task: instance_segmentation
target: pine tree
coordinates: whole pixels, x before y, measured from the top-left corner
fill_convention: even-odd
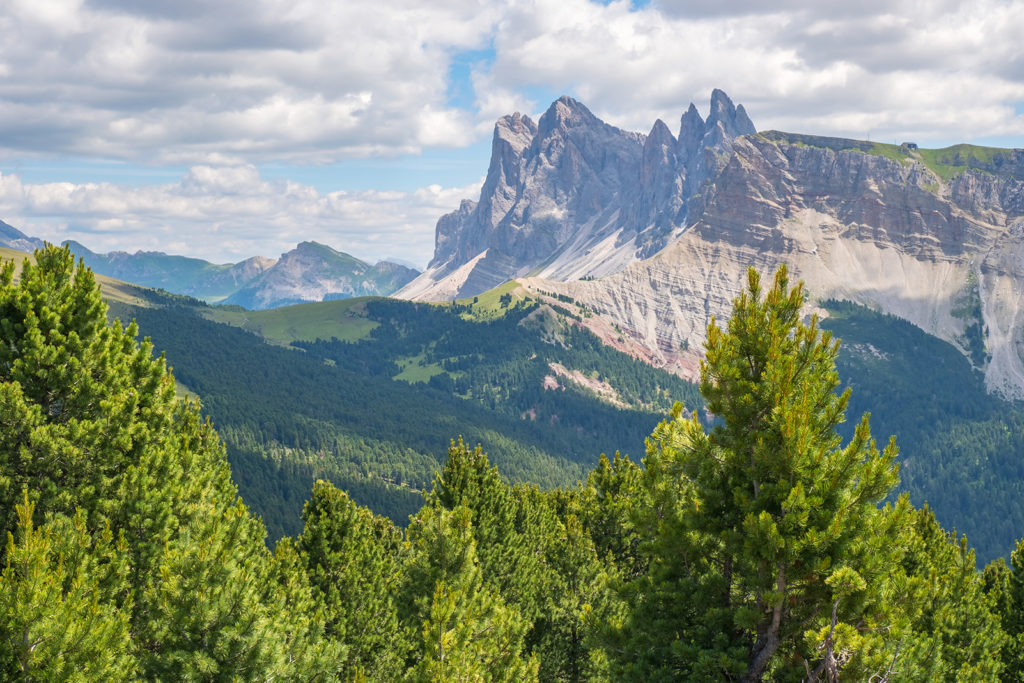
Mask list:
[[[985,592],[992,602],[994,613],[998,615],[1006,640],[1000,654],[1000,660],[1003,665],[1002,680],[1009,681],[1016,681],[1024,679],[1024,540],[1019,540],[1010,555],[1010,566],[1001,558],[987,566],[983,574],[983,580]]]
[[[425,506],[411,522],[407,537],[411,554],[404,594],[410,604],[404,619],[420,634],[413,655],[414,664],[406,678],[415,681],[517,681],[537,680],[537,659],[527,659],[521,654],[528,623],[513,607],[507,606],[498,594],[484,582],[478,565],[470,511],[461,505],[452,511],[440,507]]]
[[[107,325],[105,305],[90,270],[75,266],[70,250],[50,247],[36,252],[36,263],[25,260],[16,283],[14,262],[6,263],[0,271],[0,417],[5,427],[0,433],[0,514],[4,532],[15,528],[14,507],[23,490],[28,489],[38,520],[51,511],[72,515],[78,506],[86,512],[91,527],[117,516],[122,499],[117,496],[120,475],[170,432],[174,403],[173,382],[160,359],[152,359],[152,346],[135,342],[136,326]]]
[[[76,530],[92,538],[89,552],[82,551],[82,567],[112,562],[89,554],[105,547],[107,535],[119,541],[116,557],[125,562],[124,570],[106,574],[94,594],[99,610],[127,615],[130,638],[128,649],[142,678],[171,680],[291,677],[310,670],[331,653],[321,640],[322,626],[296,582],[288,581],[265,546],[263,527],[239,501],[220,440],[191,403],[175,401],[172,378],[147,342],[137,344],[135,326],[107,325],[105,306],[90,270],[76,265],[68,248],[47,247],[22,265],[18,283],[12,263],[0,270],[0,522],[5,532],[29,533],[15,511],[16,496],[28,496],[36,525],[61,518],[76,518]],[[19,593],[18,602],[43,606],[40,624],[59,617],[29,593]],[[3,549],[0,558],[17,568],[9,552],[23,552],[15,545]],[[57,611],[60,601],[48,602]]]
[[[904,554],[898,566],[893,568],[893,577],[902,576],[902,580],[895,582],[899,590],[890,593],[888,600],[901,603],[909,621],[898,664],[900,675],[911,680],[944,681],[998,681],[1004,664],[997,655],[1007,639],[1001,627],[995,597],[985,593],[983,577],[976,570],[974,552],[968,546],[966,537],[944,532],[928,507],[914,511],[900,533],[899,547]]]
[[[16,534],[9,534],[6,552],[6,565],[0,578],[0,677],[5,680],[120,681],[135,678],[135,660],[131,657],[128,604],[121,607],[103,601],[104,585],[126,569],[123,540],[115,542],[108,528],[95,538],[87,532],[83,514],[70,518],[59,515],[38,529],[32,521],[34,506],[26,497],[15,507],[18,524]]]
[[[403,670],[410,643],[410,636],[401,628],[394,600],[402,580],[402,536],[391,521],[355,504],[348,495],[327,482],[317,481],[303,512],[304,530],[296,543],[305,563],[311,585],[324,606],[326,619],[325,634],[343,646],[346,651],[341,671],[345,676],[359,671],[371,680],[396,680]]]
[[[595,631],[617,605],[611,604],[613,598],[609,585],[616,575],[614,566],[610,566],[598,556],[593,541],[575,514],[570,513],[564,518],[547,554],[547,560],[554,573],[554,581],[549,594],[549,617],[545,636],[537,650],[541,660],[541,671],[546,680],[579,681],[599,679],[604,668],[595,658],[601,659],[599,653],[593,652],[597,645]]]
[[[645,482],[651,502],[640,520],[651,565],[647,578],[633,585],[634,614],[626,628],[631,650],[621,663],[622,675],[746,680],[814,678],[871,653],[871,666],[899,644],[884,643],[888,649],[857,641],[855,624],[881,634],[890,624],[883,596],[892,545],[907,503],[884,515],[876,506],[897,482],[892,442],[881,454],[874,446],[865,415],[848,445],[842,446],[835,428],[844,418],[849,392],[835,393],[839,383],[834,364],[839,344],[818,330],[815,317],[806,325],[800,321],[804,295],[800,285],[790,289],[784,266],[769,291],[763,293],[758,274],[751,268],[746,289],[736,300],[726,332],[713,323],[707,328],[706,359],[701,366],[701,391],[717,421],[709,433],[696,417],[683,418],[677,405],[673,420],[659,425],[647,447]],[[839,628],[827,629],[834,607]],[[829,651],[842,656],[829,662]]]
[[[502,480],[496,467],[491,466],[486,455],[479,446],[471,450],[460,440],[451,444],[445,464],[435,479],[433,489],[427,497],[428,505],[440,505],[451,511],[462,505],[470,511],[475,542],[484,580],[494,588],[508,604],[513,606],[532,624],[541,618],[551,579],[543,561],[545,548],[554,530],[554,519],[548,510],[542,509],[544,503],[524,489],[517,492]]]

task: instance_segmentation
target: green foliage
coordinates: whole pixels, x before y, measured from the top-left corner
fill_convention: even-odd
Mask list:
[[[0,433],[0,522],[3,531],[13,530],[15,501],[25,487],[36,504],[36,518],[52,511],[70,515],[81,505],[93,526],[116,513],[118,475],[160,441],[162,434],[170,428],[174,394],[173,381],[165,372],[162,360],[151,360],[151,346],[135,343],[136,326],[106,325],[104,303],[90,271],[76,268],[68,251],[52,248],[36,254],[37,264],[23,263],[18,285],[13,282],[14,264],[9,262],[0,273],[0,417],[13,427]]]
[[[32,524],[34,505],[26,497],[15,509],[18,519],[16,534],[9,534],[6,552],[6,566],[0,578],[0,678],[11,681],[119,681],[132,679],[136,673],[130,645],[129,623],[130,603],[118,606],[103,600],[104,586],[119,579],[126,569],[123,538],[114,543],[108,527],[94,538],[87,531],[84,515],[78,514],[72,519],[59,515],[38,529]]]
[[[996,148],[965,144],[960,144],[938,149],[919,149],[919,155],[924,164],[946,182],[959,175],[970,168],[996,174],[1004,165],[1012,166],[1014,150]]]
[[[396,680],[404,669],[405,659],[410,648],[409,635],[400,628],[395,600],[402,577],[402,535],[390,521],[356,505],[347,495],[326,482],[317,481],[303,514],[305,529],[297,541],[297,548],[306,563],[309,581],[322,604],[327,618],[325,634],[346,648],[341,674],[351,676],[358,671],[372,680]]]
[[[1007,641],[1001,652],[1001,663],[1004,667],[1003,680],[1008,681],[1021,680],[1024,675],[1024,540],[1019,540],[1010,556],[1010,567],[1000,558],[985,568],[983,576],[985,590],[993,603]]]
[[[468,509],[483,580],[529,623],[524,646],[539,659],[542,680],[588,680],[599,672],[594,631],[613,610],[617,600],[608,588],[616,570],[610,558],[600,558],[592,536],[579,519],[592,511],[573,490],[542,493],[535,487],[505,485],[480,448],[470,449],[460,441],[452,444],[449,456],[428,498],[428,504],[449,510]]]
[[[839,346],[811,320],[809,326],[800,322],[803,287],[789,288],[785,268],[781,268],[770,291],[762,292],[758,275],[751,269],[747,288],[735,302],[727,332],[709,324],[706,361],[701,366],[701,389],[718,421],[709,434],[697,419],[684,419],[677,409],[674,420],[660,425],[648,445],[646,483],[653,507],[641,516],[652,564],[647,579],[635,584],[637,609],[626,629],[635,633],[629,651],[644,653],[647,663],[624,662],[624,673],[636,676],[647,667],[656,676],[722,677],[790,679],[817,667],[821,658],[820,643],[804,640],[808,627],[823,620],[834,602],[843,598],[839,618],[845,632],[858,623],[881,626],[886,616],[882,598],[896,513],[883,515],[875,506],[896,483],[893,444],[880,453],[871,439],[866,416],[845,448],[835,430],[843,419],[849,393],[835,394],[839,381],[834,365]],[[843,643],[854,658],[878,648],[874,643]],[[858,578],[840,592],[841,572]]]
[[[338,338],[347,341],[356,341],[366,338],[378,324],[365,316],[365,305],[369,297],[354,298],[303,304],[265,310],[251,311],[238,306],[216,306],[198,311],[204,318],[244,329],[260,336],[272,343],[286,345],[298,340],[305,340]]]
[[[884,157],[905,166],[916,160],[923,164],[944,182],[949,182],[969,169],[986,173],[1012,175],[1017,164],[1017,150],[961,144],[939,149],[912,149],[907,146],[867,141],[767,131],[759,134],[762,139],[774,142],[802,146],[829,148],[836,152],[857,152]]]
[[[202,397],[204,411],[215,420],[245,500],[263,517],[272,538],[300,531],[299,515],[314,480],[324,478],[349,491],[355,501],[401,522],[419,507],[419,491],[428,490],[452,435],[460,434],[472,443],[483,443],[505,477],[549,488],[579,481],[601,450],[634,448],[660,418],[656,408],[668,409],[670,395],[695,395],[694,386],[608,348],[587,332],[568,328],[561,345],[544,343],[541,331],[520,324],[533,309],[514,305],[503,317],[483,322],[462,320],[459,305],[448,308],[407,302],[370,300],[359,308],[376,325],[369,339],[354,344],[337,340],[301,343],[304,353],[266,344],[253,335],[203,319],[187,308],[125,309],[172,359],[179,379]],[[543,389],[552,362],[594,373],[612,385],[634,407],[625,411],[578,390],[552,391]],[[425,385],[392,381],[402,371],[398,362],[416,358],[425,365],[411,364],[412,371],[445,368]]]
[[[68,250],[48,247],[22,266],[20,282],[15,286],[10,264],[0,274],[0,396],[0,510],[5,531],[19,533],[24,545],[10,544],[2,552],[6,581],[20,606],[45,606],[42,613],[28,611],[24,629],[38,628],[44,641],[64,648],[45,633],[56,620],[68,633],[84,633],[92,622],[99,638],[121,638],[120,618],[127,619],[131,646],[111,653],[111,660],[144,678],[186,679],[286,677],[299,675],[328,653],[319,642],[320,624],[293,584],[278,580],[278,569],[263,542],[264,530],[237,497],[220,441],[192,404],[175,402],[173,381],[162,360],[151,358],[151,346],[134,341],[135,327],[107,326],[105,308],[90,271],[75,264]],[[57,580],[65,584],[62,600],[51,595]],[[38,533],[29,526],[30,516],[46,523]],[[20,511],[12,503],[15,495],[28,498]],[[29,555],[37,567],[31,573],[22,568]],[[92,567],[111,567],[98,579]],[[83,648],[94,647],[88,637],[80,638]],[[59,524],[73,517],[73,530]],[[61,550],[46,549],[50,538]]]
[[[900,435],[901,444],[900,491],[906,491],[916,506],[927,502],[942,525],[967,533],[982,563],[1007,554],[1024,527],[1024,510],[1019,503],[1024,492],[1024,441],[1016,437],[1024,430],[1024,413],[1019,406],[987,393],[983,377],[957,348],[927,334],[906,321],[847,302],[828,301],[824,303],[830,315],[822,324],[844,341],[836,364],[844,384],[852,389],[850,412],[859,413],[872,410],[874,428],[882,433]],[[839,428],[844,438],[852,437],[852,428]]]
[[[0,551],[0,676],[7,680],[635,680],[871,680],[1016,680],[1024,668],[1024,548],[978,574],[965,538],[944,532],[929,509],[913,511],[906,498],[877,507],[896,482],[893,444],[879,453],[862,418],[844,446],[839,429],[851,392],[838,393],[837,342],[800,318],[803,296],[781,270],[767,293],[753,270],[725,331],[710,326],[701,389],[716,420],[710,429],[677,408],[648,441],[645,471],[617,453],[574,487],[549,491],[504,481],[482,450],[457,441],[405,534],[327,482],[318,481],[303,512],[303,533],[267,551],[263,526],[239,499],[220,439],[193,403],[174,399],[174,381],[130,327],[107,326],[95,282],[64,250],[48,248],[15,284],[10,266],[0,273],[0,508],[8,542]],[[282,420],[285,392],[271,386],[280,369],[270,362],[247,386],[254,398],[240,401],[245,419],[226,425],[254,489],[270,500],[300,489],[305,479],[327,469],[349,476],[365,495],[388,496],[430,470],[423,452],[327,428],[337,416],[327,396]],[[371,406],[348,419],[370,421],[385,405],[409,424],[380,419],[382,437],[392,428],[408,439],[428,422],[390,378],[344,368],[364,352],[327,366],[322,357],[271,348],[236,330],[234,354],[253,352],[248,360],[297,359],[311,387],[330,373]],[[384,347],[396,350],[417,334],[395,319],[380,319]],[[363,469],[324,456],[347,448],[361,454]],[[461,343],[441,336],[424,354]],[[195,315],[168,316],[187,332]],[[230,354],[211,358],[237,373]],[[227,399],[213,391],[204,394],[208,406]],[[373,365],[386,375],[393,354]],[[855,311],[833,322],[850,325],[858,319]],[[471,414],[495,420],[495,408]],[[275,410],[259,409],[267,395]],[[449,396],[453,406],[475,403]]]
[[[977,274],[972,271],[969,276],[967,284],[953,303],[952,315],[962,320],[964,324],[964,331],[960,337],[960,341],[972,362],[976,367],[983,368],[991,358],[984,345],[985,333],[984,322]]]
[[[410,523],[408,544],[411,557],[407,572],[407,592],[416,598],[405,616],[408,623],[419,626],[419,639],[408,678],[415,681],[469,680],[517,682],[536,679],[538,662],[522,656],[523,641],[528,624],[513,607],[507,606],[498,594],[484,583],[477,561],[470,511],[461,506],[452,511],[427,505]]]
[[[966,537],[957,538],[941,528],[928,508],[912,512],[908,523],[901,532],[899,544],[904,554],[899,567],[905,577],[898,584],[899,593],[889,600],[902,598],[909,620],[909,635],[902,640],[898,669],[910,679],[934,681],[998,681],[1003,664],[994,654],[1005,646],[1005,638],[992,597],[986,595],[982,576],[976,571],[974,553],[967,545]]]

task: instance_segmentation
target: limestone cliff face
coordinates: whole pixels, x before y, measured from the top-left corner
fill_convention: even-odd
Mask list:
[[[566,294],[595,308],[601,316],[624,330],[647,358],[684,376],[695,377],[704,330],[713,316],[725,320],[750,264],[767,273],[785,261],[796,278],[804,279],[813,297],[852,300],[907,319],[928,332],[960,346],[970,356],[966,328],[977,322],[984,331],[988,357],[974,358],[992,391],[1024,398],[1024,208],[1022,204],[1024,157],[1018,150],[1005,151],[1005,173],[999,175],[967,167],[948,182],[910,153],[900,160],[863,152],[850,141],[827,140],[817,147],[778,133],[735,139],[733,155],[708,190],[705,210],[684,234],[652,258],[637,262],[609,278],[583,282],[525,281],[535,288]]]
[[[490,167],[478,202],[464,201],[458,210],[443,217],[437,223],[435,255],[424,274],[397,294],[408,298],[439,299],[475,295],[510,279],[533,272],[558,279],[608,275],[665,247],[685,224],[692,199],[728,158],[734,137],[755,132],[742,107],[736,107],[722,91],[714,91],[708,121],[704,121],[693,106],[682,118],[678,138],[659,120],[648,135],[624,131],[600,121],[585,106],[566,96],[553,103],[536,124],[520,114],[503,117],[495,126]]]
[[[500,120],[495,132],[495,150],[504,155],[493,163],[479,203],[467,203],[438,222],[438,253],[430,269],[398,295],[437,300],[475,294],[514,277],[535,290],[566,294],[600,313],[589,322],[615,344],[682,375],[694,378],[706,326],[713,316],[724,320],[751,264],[766,273],[785,261],[814,297],[849,299],[902,317],[959,346],[986,375],[990,390],[1024,398],[1024,150],[999,150],[962,145],[940,150],[774,132],[756,133],[747,113],[716,90],[706,121],[692,105],[681,118],[678,136],[659,120],[648,135],[630,134],[603,124],[581,105],[565,97],[553,104],[533,130],[523,117]],[[984,340],[969,339],[970,328],[983,330]]]

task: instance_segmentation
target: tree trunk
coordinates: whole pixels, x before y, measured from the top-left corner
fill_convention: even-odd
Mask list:
[[[746,672],[741,680],[745,683],[750,683],[761,680],[764,672],[771,658],[779,648],[780,642],[779,634],[785,601],[785,566],[778,568],[777,587],[780,596],[772,611],[772,619],[764,633],[759,635],[753,649],[754,655],[749,664]]]

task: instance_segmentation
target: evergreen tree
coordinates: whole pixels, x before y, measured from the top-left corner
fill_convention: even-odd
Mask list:
[[[901,677],[911,680],[944,681],[998,681],[1004,664],[996,654],[1003,647],[1006,637],[1001,627],[994,597],[986,594],[982,577],[976,570],[974,552],[968,547],[966,537],[957,538],[940,527],[931,510],[926,507],[912,513],[900,534],[899,546],[904,554],[898,567],[893,567],[893,577],[903,577],[886,599],[901,604],[910,620],[899,657],[898,667]]]
[[[610,557],[626,581],[641,575],[646,571],[646,560],[639,552],[639,539],[635,526],[635,513],[643,504],[644,490],[642,484],[643,471],[626,457],[616,453],[611,461],[603,453],[596,468],[589,474],[581,492],[581,497],[575,506],[576,513],[594,541],[596,552],[603,558]]]
[[[1024,540],[1020,540],[1010,555],[1010,568],[1001,557],[986,567],[982,577],[985,591],[993,603],[993,611],[998,615],[1006,640],[1001,652],[1001,662],[1003,666],[1002,680],[1009,681],[1024,680]]]
[[[390,520],[375,515],[366,508],[358,506],[347,495],[327,482],[317,481],[304,510],[305,531],[297,540],[297,547],[306,564],[311,585],[324,606],[326,618],[325,635],[343,645],[346,651],[342,674],[352,674],[357,670],[372,680],[396,680],[402,671],[410,645],[409,636],[400,626],[394,600],[402,581],[401,533]]]
[[[544,553],[554,528],[554,519],[538,496],[531,495],[528,489],[517,491],[502,481],[497,469],[491,465],[479,446],[471,450],[460,440],[451,444],[445,464],[435,479],[434,486],[427,498],[428,505],[438,505],[452,511],[461,505],[470,511],[475,544],[484,580],[488,583],[531,624],[541,619],[551,578],[549,570],[544,566]]]
[[[594,631],[604,621],[610,618],[616,606],[609,585],[616,575],[614,565],[610,566],[598,556],[593,541],[575,514],[568,514],[562,522],[546,557],[556,577],[548,595],[550,615],[545,636],[537,650],[541,658],[541,672],[545,680],[575,681],[598,680],[606,673],[603,655],[595,649],[598,644]]]
[[[76,268],[70,250],[51,247],[35,252],[36,264],[26,260],[21,266],[19,281],[15,281],[15,263],[9,262],[0,269],[0,414],[5,427],[0,433],[0,522],[6,532],[15,528],[14,507],[25,488],[34,504],[37,521],[50,511],[71,515],[81,506],[91,526],[98,527],[104,519],[116,518],[123,500],[117,495],[121,475],[170,434],[174,403],[173,382],[160,359],[152,360],[150,344],[137,344],[135,326],[107,325],[105,306],[91,271],[83,267]]]
[[[726,332],[713,323],[707,328],[706,359],[701,366],[701,390],[717,423],[708,433],[695,415],[686,420],[677,406],[673,420],[659,425],[648,445],[646,484],[651,503],[640,517],[650,559],[649,576],[633,585],[634,612],[624,631],[628,644],[620,664],[622,675],[757,680],[768,676],[778,680],[831,675],[844,665],[859,672],[881,665],[898,644],[859,638],[865,633],[882,634],[891,626],[882,593],[905,502],[886,515],[875,506],[897,482],[892,442],[881,454],[873,445],[865,415],[845,448],[835,430],[844,417],[849,391],[839,394],[835,365],[838,343],[818,331],[816,318],[802,324],[803,286],[790,287],[784,266],[769,291],[763,293],[758,274],[751,268],[746,289],[736,300]]]
[[[406,600],[412,600],[404,619],[419,632],[419,638],[407,679],[415,681],[524,681],[537,679],[538,660],[523,658],[522,649],[528,623],[514,608],[506,605],[499,594],[484,582],[478,565],[470,511],[462,505],[451,511],[441,507],[425,506],[409,526],[408,539],[411,554],[405,590]]]
[[[67,248],[46,247],[22,265],[18,283],[12,263],[0,271],[0,522],[9,534],[18,527],[24,539],[34,538],[15,510],[15,496],[27,496],[35,523],[73,517],[81,567],[114,565],[104,554],[111,538],[118,539],[117,562],[125,562],[123,569],[104,575],[94,595],[101,613],[126,614],[131,638],[129,650],[142,678],[172,680],[227,680],[301,676],[331,653],[320,640],[322,625],[294,582],[286,580],[264,544],[264,529],[239,500],[220,441],[192,403],[177,403],[163,359],[153,359],[149,343],[137,344],[134,325],[106,324],[106,309],[90,270],[76,264]],[[34,618],[41,624],[60,617],[61,602],[49,599],[46,581],[30,584],[38,594],[18,593],[17,603],[56,610]],[[29,553],[15,543],[1,552],[14,577],[25,576],[11,553]],[[77,633],[82,624],[66,623],[67,632]],[[56,572],[71,570],[58,561]]]
[[[135,678],[135,662],[131,655],[128,611],[103,601],[103,586],[126,569],[123,542],[115,542],[108,528],[94,538],[86,531],[84,515],[78,514],[72,519],[58,515],[41,527],[35,527],[32,520],[34,506],[26,497],[14,510],[18,518],[17,534],[9,534],[6,552],[6,566],[0,578],[0,678],[10,681],[120,681]]]

